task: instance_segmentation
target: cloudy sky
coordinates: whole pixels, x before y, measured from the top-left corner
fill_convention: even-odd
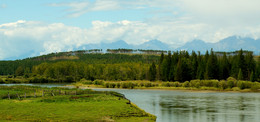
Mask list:
[[[130,44],[139,44],[153,39],[157,39],[165,43],[172,45],[173,49],[195,39],[200,39],[209,42],[216,42],[231,35],[248,36],[257,39],[260,37],[260,0],[0,0],[0,60],[7,59],[13,59],[18,58],[24,55],[34,56],[51,52],[68,51],[78,47],[84,44],[106,42],[106,43],[123,40]]]

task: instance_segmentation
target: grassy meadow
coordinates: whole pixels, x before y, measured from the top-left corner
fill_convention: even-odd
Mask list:
[[[114,92],[100,92],[89,90],[84,90],[61,88],[46,88],[26,86],[0,86],[0,103],[1,107],[0,112],[0,121],[151,121],[155,121],[156,117],[152,115],[147,113],[139,108],[128,100],[122,95],[118,93]]]

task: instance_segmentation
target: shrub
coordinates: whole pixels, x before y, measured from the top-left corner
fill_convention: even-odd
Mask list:
[[[202,80],[202,82],[203,86],[208,87],[218,87],[218,85],[219,81],[217,80]]]
[[[120,83],[116,83],[117,88],[120,88],[121,84]]]
[[[0,79],[0,84],[3,83],[5,83],[2,79],[1,77]]]
[[[92,84],[99,85],[103,85],[104,82],[101,80],[96,80],[92,82],[94,83]]]
[[[173,87],[178,87],[182,85],[178,82],[174,82],[173,85]]]
[[[116,84],[114,83],[109,83],[109,88],[115,88]]]
[[[239,81],[238,80],[237,85],[240,89],[244,89],[251,88],[254,84],[252,82],[248,81]]]
[[[238,81],[236,79],[232,77],[228,77],[227,80],[228,81]]]
[[[82,84],[89,85],[90,85],[94,82],[87,80],[85,81],[83,81]]]
[[[235,86],[234,81],[230,80],[228,80],[227,83],[227,87],[229,88],[233,88]]]
[[[223,90],[227,88],[227,82],[223,80],[221,80],[218,84],[219,88],[223,89]]]
[[[185,87],[189,87],[190,85],[189,81],[184,81],[186,82],[182,83],[182,86]]]
[[[254,82],[253,84],[252,82],[251,90],[254,91],[259,91],[260,89],[260,83],[256,82]]]
[[[144,86],[147,87],[152,87],[152,83],[145,83]]]
[[[105,83],[104,86],[107,88],[109,88],[109,83]]]
[[[170,83],[168,82],[164,83],[163,82],[162,86],[169,87],[170,87]]]
[[[144,83],[140,83],[139,86],[142,87],[144,86]]]
[[[200,85],[200,80],[191,80],[190,83],[190,87],[194,87],[198,88]]]

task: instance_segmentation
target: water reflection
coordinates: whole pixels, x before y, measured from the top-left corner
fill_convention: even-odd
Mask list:
[[[259,94],[249,93],[191,93],[189,94],[185,93],[181,94],[179,93],[177,94],[165,95],[161,95],[160,98],[159,104],[161,108],[161,118],[158,118],[158,121],[189,121],[196,122],[194,121],[200,122],[204,121],[205,122],[225,122],[223,121],[230,122],[243,122],[247,121],[253,122],[259,121],[258,115],[260,115],[259,110],[259,101],[260,97]]]
[[[108,89],[115,91],[125,94],[125,96],[144,110],[157,116],[157,121],[160,122],[258,122],[260,119],[260,94],[258,93],[205,93],[196,93],[177,91],[150,90],[132,90],[112,89]],[[106,89],[98,89],[101,90],[108,90]]]

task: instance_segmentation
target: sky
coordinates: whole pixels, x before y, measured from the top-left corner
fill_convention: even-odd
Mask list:
[[[216,42],[227,37],[235,35],[240,36],[251,37],[258,40],[260,36],[260,0],[0,0],[0,60],[13,59],[22,55],[36,56],[53,52],[68,51],[72,50],[84,44],[99,43],[108,43],[123,40],[130,44],[138,44],[157,39],[170,45],[174,49],[197,38],[206,42]]]

